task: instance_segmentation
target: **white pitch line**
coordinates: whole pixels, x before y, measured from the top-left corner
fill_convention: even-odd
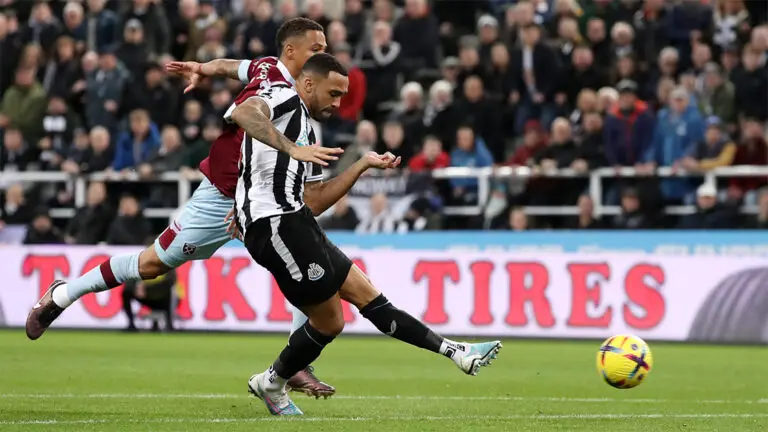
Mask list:
[[[646,398],[629,399],[609,398],[548,397],[524,396],[468,396],[390,395],[336,395],[332,399],[349,400],[426,400],[449,401],[514,401],[521,402],[528,401],[574,403],[604,403],[663,404],[667,403],[708,404],[768,404],[768,398],[756,400],[697,400]],[[246,394],[206,393],[174,394],[152,393],[125,393],[81,394],[66,393],[60,394],[47,393],[27,394],[6,393],[0,395],[0,399],[71,399],[75,398],[88,399],[193,399],[197,400],[216,399],[238,399],[247,398]]]
[[[485,416],[481,415],[465,416],[391,416],[369,417],[275,417],[239,418],[164,418],[137,420],[131,419],[98,419],[76,420],[34,420],[0,421],[0,425],[65,425],[88,424],[169,424],[192,423],[205,424],[228,423],[257,423],[278,421],[299,422],[361,422],[384,421],[460,421],[477,420],[490,421],[535,420],[595,420],[618,419],[735,419],[768,418],[768,414],[730,413],[695,414],[663,414],[570,414]]]

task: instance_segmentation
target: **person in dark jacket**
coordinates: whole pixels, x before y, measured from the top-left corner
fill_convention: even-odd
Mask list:
[[[578,230],[598,230],[606,228],[602,219],[594,215],[594,203],[591,197],[585,194],[580,196],[577,203],[579,211],[579,215],[568,219],[564,228]]]
[[[11,17],[0,11],[0,98],[2,98],[3,94],[8,87],[12,84],[14,75],[18,64],[22,49],[23,43],[20,32],[11,32]]]
[[[609,81],[607,76],[602,73],[594,64],[594,56],[591,50],[588,46],[578,46],[575,49],[571,58],[572,63],[562,77],[562,89],[566,94],[569,106],[575,107],[577,103],[577,97],[583,89],[590,89],[596,91],[607,85]]]
[[[397,22],[394,29],[394,40],[400,43],[402,50],[402,55],[407,70],[412,73],[423,68],[437,68],[437,62],[436,49],[439,45],[439,24],[435,16],[431,14],[426,0],[406,0],[405,13]]]
[[[178,124],[178,90],[170,85],[164,71],[158,63],[152,62],[144,65],[142,74],[132,79],[132,83],[126,86],[123,109],[125,113],[138,109],[146,110],[155,124],[160,127],[170,124]]]
[[[711,6],[703,4],[700,0],[684,0],[673,6],[670,12],[670,28],[669,33],[670,43],[676,47],[680,53],[680,57],[683,63],[683,69],[687,69],[690,65],[690,60],[692,48],[695,44],[703,41],[705,34],[712,26],[713,12]]]
[[[136,198],[130,195],[126,195],[121,198],[117,216],[110,225],[106,239],[106,242],[111,245],[141,245],[151,233],[151,226],[148,220],[144,218],[139,204]]]
[[[0,221],[5,225],[25,225],[32,221],[34,214],[34,207],[27,199],[23,188],[21,184],[12,184],[1,197],[0,216]]]
[[[173,321],[175,309],[177,305],[174,294],[176,288],[177,276],[175,269],[152,280],[134,281],[126,283],[122,293],[123,309],[126,315],[129,324],[125,330],[131,332],[137,331],[134,314],[132,307],[132,301],[137,301],[140,305],[148,307],[152,312],[163,312],[166,326],[166,331],[174,331]],[[160,331],[159,323],[153,320],[152,327],[152,331]]]
[[[117,14],[111,10],[104,8],[105,0],[87,0],[88,12],[83,24],[86,36],[85,43],[87,51],[99,51],[105,48],[115,48],[120,38],[121,32],[119,18]]]
[[[360,59],[360,66],[365,75],[368,89],[364,106],[364,117],[370,119],[376,119],[380,116],[380,112],[387,110],[381,104],[391,101],[398,90],[398,75],[401,69],[402,61],[402,47],[399,42],[392,40],[392,27],[384,21],[379,21],[374,24],[369,47],[363,53]]]
[[[75,89],[75,83],[83,78],[79,58],[76,57],[76,51],[75,40],[68,36],[62,36],[56,42],[55,51],[53,55],[46,66],[42,85],[49,95],[57,95],[62,97],[68,102],[72,101],[76,92]]]
[[[36,214],[29,225],[24,239],[22,244],[29,245],[41,245],[64,244],[64,237],[58,228],[54,226],[47,210],[39,210]]]
[[[522,131],[526,121],[532,118],[539,118],[544,127],[548,128],[556,115],[556,111],[553,104],[555,92],[560,81],[560,66],[558,54],[541,40],[541,29],[539,25],[532,24],[523,28],[521,47],[515,49],[512,54],[512,62],[513,66],[511,74],[512,92],[509,101],[516,105],[517,113],[515,123],[515,131]]]
[[[733,74],[732,80],[735,87],[735,102],[737,113],[742,117],[754,118],[764,122],[768,119],[768,103],[766,103],[766,97],[768,97],[768,72],[765,67],[760,67],[760,55],[762,54],[757,52],[748,45],[744,50],[742,57],[742,66],[736,69]]]
[[[346,196],[343,196],[334,206],[332,215],[321,222],[324,229],[327,230],[353,231],[359,225],[360,221],[356,214],[355,210],[349,206],[348,200]]]
[[[709,230],[714,229],[731,229],[736,228],[736,220],[737,210],[735,206],[717,203],[717,189],[713,184],[705,183],[698,188],[697,193],[697,209],[696,213],[682,217],[677,229]]]
[[[63,33],[63,27],[59,20],[55,17],[48,2],[37,2],[32,11],[32,15],[27,24],[22,31],[22,37],[25,43],[33,42],[38,44],[43,48],[44,52],[50,52],[56,40]]]
[[[142,83],[143,72],[149,56],[149,48],[145,38],[144,31],[141,22],[137,19],[132,19],[127,22],[124,29],[123,40],[119,45],[115,53],[117,57],[128,71],[133,82],[138,83]]]
[[[613,166],[632,166],[643,161],[643,157],[652,144],[655,125],[655,120],[646,103],[636,99],[637,84],[631,81],[623,81],[616,87],[620,94],[619,102],[609,114],[604,124],[604,135],[605,151],[608,163]]]
[[[103,126],[112,131],[116,130],[120,106],[127,75],[124,69],[118,65],[114,52],[109,48],[103,48],[100,55],[98,69],[88,74],[86,80],[86,96],[87,100],[84,119],[88,122],[88,127]]]
[[[21,130],[7,126],[3,134],[2,147],[0,147],[0,172],[13,172],[36,168],[38,165],[35,152],[25,143]]]
[[[77,209],[75,216],[71,219],[66,231],[65,241],[69,244],[73,244],[90,245],[97,244],[105,240],[113,215],[112,211],[106,201],[106,187],[104,183],[100,182],[92,182],[88,188],[86,206]]]
[[[650,229],[654,228],[654,223],[653,219],[645,209],[641,200],[639,192],[633,188],[625,188],[621,197],[621,213],[614,218],[612,227],[615,229],[626,229],[631,230]]]
[[[463,97],[455,104],[457,117],[461,123],[471,125],[476,136],[482,139],[496,160],[503,160],[505,149],[503,139],[500,133],[502,124],[501,107],[498,102],[486,96],[482,81],[477,77],[468,77],[464,84]]]
[[[656,66],[658,55],[662,48],[669,45],[670,18],[670,8],[665,0],[646,0],[643,4],[642,8],[635,13],[632,23],[636,31],[635,50],[638,60],[639,70],[645,72],[649,71]]]
[[[54,95],[49,100],[47,112],[42,122],[44,135],[38,142],[39,158],[42,164],[43,169],[48,170],[58,170],[68,151],[74,136],[74,131],[80,127],[79,119],[68,107],[63,98]]]
[[[170,28],[164,12],[162,2],[154,2],[150,0],[132,0],[129,11],[124,16],[124,23],[127,23],[134,19],[138,20],[141,24],[143,29],[149,52],[159,56],[168,53],[170,48]]]
[[[450,148],[449,144],[453,142],[458,122],[458,116],[456,107],[453,103],[453,89],[451,84],[445,80],[440,80],[431,85],[429,90],[428,101],[424,111],[423,122],[426,134],[435,136],[444,144],[446,149]]]

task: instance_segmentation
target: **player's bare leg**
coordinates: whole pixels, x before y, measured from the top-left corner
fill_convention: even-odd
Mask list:
[[[289,342],[269,369],[263,373],[254,375],[249,379],[248,386],[249,392],[263,400],[270,413],[274,415],[302,415],[303,413],[288,396],[286,385],[292,376],[308,367],[314,360],[318,358],[323,349],[343,330],[344,324],[343,314],[340,298],[337,294],[322,303],[302,308],[309,318],[300,329],[296,330],[290,337]]]
[[[128,281],[133,281],[153,279],[168,272],[171,269],[162,262],[155,251],[154,246],[151,246],[139,253],[121,255],[110,258],[80,277],[69,282],[57,280],[52,283],[47,291],[29,312],[26,323],[26,333],[29,339],[36,340],[43,334],[65,309],[82,296],[89,293],[105,291],[118,286]]]
[[[364,317],[370,321],[383,333],[409,344],[441,354],[451,359],[463,371],[469,375],[476,375],[481,367],[489,365],[497,356],[502,344],[498,341],[479,343],[456,342],[439,336],[425,325],[407,313],[394,307],[372,284],[370,280],[358,267],[353,265],[346,280],[339,293],[341,298],[355,305]]]

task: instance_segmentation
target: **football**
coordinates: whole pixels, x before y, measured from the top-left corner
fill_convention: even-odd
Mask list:
[[[641,338],[631,335],[616,335],[604,341],[597,355],[597,368],[604,381],[615,388],[624,389],[634,388],[645,381],[653,366],[653,358],[649,346]]]

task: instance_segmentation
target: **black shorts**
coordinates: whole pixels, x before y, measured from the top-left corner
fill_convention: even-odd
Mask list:
[[[317,223],[310,210],[306,206],[297,212],[260,219],[252,223],[246,230],[244,244],[255,261],[272,273],[287,301],[298,307],[322,303],[338,292],[346,279],[352,265],[351,260],[329,240]]]

